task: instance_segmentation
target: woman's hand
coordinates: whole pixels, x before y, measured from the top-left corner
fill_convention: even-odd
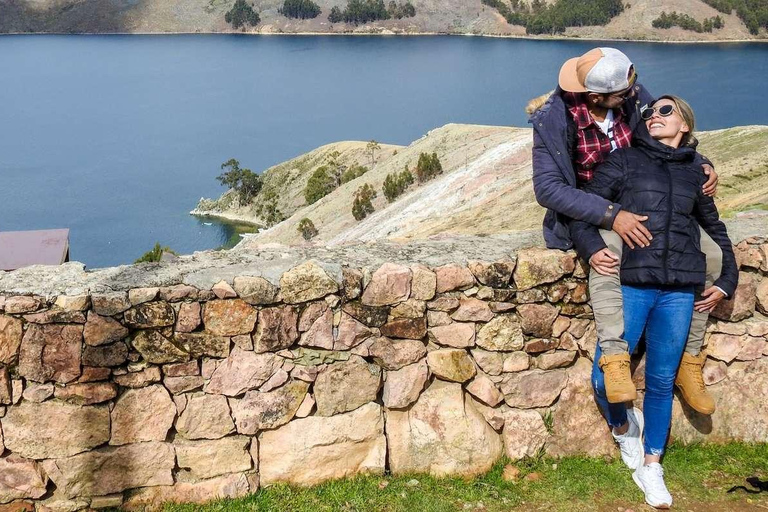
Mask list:
[[[695,302],[694,307],[695,311],[700,312],[710,312],[725,298],[725,294],[718,287],[712,286],[703,291],[701,295],[702,296],[702,300]]]
[[[703,164],[702,166],[704,174],[708,176],[707,180],[703,186],[703,193],[708,196],[713,197],[717,190],[717,186],[719,177],[712,166],[708,164]]]
[[[593,254],[590,258],[589,263],[595,270],[599,274],[608,276],[611,275],[615,275],[619,273],[618,267],[620,263],[619,257],[607,248],[605,248]]]

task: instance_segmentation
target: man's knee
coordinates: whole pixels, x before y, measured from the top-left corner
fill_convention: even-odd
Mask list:
[[[707,285],[710,286],[713,282],[719,278],[722,270],[723,253],[719,245],[712,240],[711,237],[702,230],[701,243],[701,249],[706,258],[706,265]]]

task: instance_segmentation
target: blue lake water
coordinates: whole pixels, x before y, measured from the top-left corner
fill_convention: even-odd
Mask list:
[[[395,37],[186,35],[176,36],[0,36],[0,231],[70,227],[71,257],[92,267],[129,263],[159,242],[183,253],[220,246],[233,234],[233,227],[217,223],[209,226],[188,214],[201,196],[215,197],[224,191],[215,180],[221,163],[233,157],[256,172],[332,141],[351,139],[406,144],[434,128],[450,122],[526,126],[524,107],[528,99],[553,89],[561,62],[595,47],[596,42],[545,41],[460,37]],[[680,44],[612,43],[633,58],[642,81],[653,94],[676,93],[689,100],[696,111],[700,130],[748,124],[768,124],[768,104],[763,93],[768,72],[768,44]]]

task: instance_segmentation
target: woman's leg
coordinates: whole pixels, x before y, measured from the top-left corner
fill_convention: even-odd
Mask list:
[[[642,288],[627,286],[622,286],[623,300],[623,309],[625,329],[624,336],[628,344],[629,353],[634,352],[645,327],[646,321],[655,301],[658,291],[653,288]],[[627,421],[626,407],[625,403],[609,403],[607,399],[603,372],[599,367],[598,363],[602,354],[602,346],[598,345],[593,363],[592,382],[596,400],[609,425],[616,428],[616,433],[621,434],[626,431]]]
[[[646,424],[644,445],[646,456],[646,463],[658,462],[664,450],[671,420],[674,381],[687,340],[693,308],[694,296],[692,287],[661,290],[655,305],[650,312],[646,332],[646,371],[645,375],[646,387],[644,402],[644,413]]]

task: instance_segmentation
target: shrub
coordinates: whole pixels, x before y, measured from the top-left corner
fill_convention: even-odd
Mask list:
[[[283,6],[277,10],[279,13],[289,18],[302,19],[309,19],[317,17],[321,11],[320,7],[316,3],[311,0],[285,0]]]
[[[392,202],[404,192],[414,181],[413,175],[407,167],[400,173],[395,172],[387,175],[384,180],[382,190],[385,197],[390,203]]]
[[[328,19],[331,23],[341,22],[342,21],[354,24],[363,24],[372,21],[389,19],[390,15],[385,5],[383,0],[348,0],[346,8],[343,11],[335,5],[331,10]]]
[[[395,0],[391,0],[388,5],[387,10],[391,18],[401,19],[405,17],[411,17],[415,16],[416,12],[415,8],[412,3],[408,0],[402,4],[398,4]]]
[[[308,241],[318,235],[318,231],[311,220],[308,218],[303,218],[299,223],[297,229],[304,239]]]
[[[249,169],[240,168],[240,163],[235,159],[231,159],[221,165],[221,170],[228,169],[216,178],[222,185],[235,190],[238,194],[241,205],[247,205],[258,195],[261,190],[263,184],[261,176],[253,172]]]
[[[225,15],[225,21],[230,24],[236,29],[243,27],[247,25],[254,26],[260,22],[260,17],[258,13],[254,11],[252,5],[247,4],[245,0],[236,0],[232,8]]]
[[[334,176],[330,175],[328,167],[324,165],[316,169],[310,177],[304,191],[304,196],[307,204],[312,204],[328,194],[334,189],[336,184]]]
[[[357,221],[364,219],[368,215],[374,212],[375,210],[372,204],[372,199],[377,198],[377,193],[370,184],[365,184],[356,191],[352,207],[352,214]]]
[[[430,155],[426,153],[421,153],[418,160],[416,172],[419,183],[423,183],[442,173],[442,166],[435,152]]]
[[[162,260],[163,253],[169,253],[174,255],[178,254],[172,250],[168,247],[162,247],[158,241],[153,248],[137,259],[134,263],[153,262],[158,262]]]
[[[343,184],[353,180],[363,175],[369,171],[367,167],[356,164],[343,171],[341,178],[341,184]]]
[[[257,209],[257,213],[264,221],[267,227],[270,227],[286,219],[285,216],[279,209],[277,205],[279,197],[277,193],[273,190],[269,190],[263,195],[261,203]]]

